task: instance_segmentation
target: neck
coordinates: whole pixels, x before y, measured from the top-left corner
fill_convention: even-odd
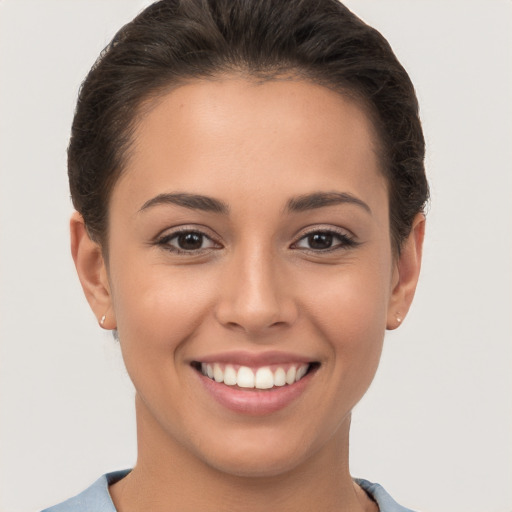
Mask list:
[[[370,509],[365,494],[353,483],[348,470],[348,435],[350,420],[349,417],[327,443],[301,464],[287,471],[273,475],[257,476],[243,476],[219,470],[206,463],[159,428],[154,418],[139,414],[142,405],[138,402],[138,443],[139,453],[137,463],[132,472],[110,488],[111,495],[118,512],[137,512],[149,509],[153,512],[194,511],[217,512],[221,510],[252,512],[267,512],[270,503],[281,512],[320,510],[327,512],[360,511]]]

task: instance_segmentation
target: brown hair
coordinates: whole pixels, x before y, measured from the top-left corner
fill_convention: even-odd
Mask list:
[[[91,236],[102,244],[106,243],[109,199],[130,148],[131,137],[143,102],[187,80],[212,77],[224,73],[242,73],[261,80],[268,80],[284,75],[294,75],[334,89],[358,99],[369,111],[379,136],[383,171],[387,179],[389,192],[391,238],[397,251],[410,231],[414,216],[422,211],[428,199],[428,187],[424,170],[424,140],[418,113],[418,104],[412,83],[383,36],[362,21],[336,0],[161,0],[151,5],[118,32],[101,54],[81,86],[68,151],[68,171],[73,205],[82,215]]]

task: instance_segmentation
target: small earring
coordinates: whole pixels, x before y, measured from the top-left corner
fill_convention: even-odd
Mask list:
[[[402,318],[401,317],[397,315],[396,319],[399,324],[402,322]]]
[[[106,319],[106,315],[103,315],[100,320],[100,325],[103,326],[104,326],[105,321]]]

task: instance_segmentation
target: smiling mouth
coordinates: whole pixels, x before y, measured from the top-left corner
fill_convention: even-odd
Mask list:
[[[264,390],[269,390],[291,385],[299,381],[309,374],[316,370],[320,365],[318,362],[304,363],[291,363],[284,365],[279,365],[263,366],[256,368],[251,368],[247,366],[217,363],[202,363],[195,360],[191,365],[204,376],[218,383],[247,390],[253,389]]]

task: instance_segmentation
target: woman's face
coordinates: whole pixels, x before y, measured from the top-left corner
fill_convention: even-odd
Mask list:
[[[136,389],[140,450],[164,451],[169,447],[221,471],[242,475],[276,475],[331,452],[346,441],[351,411],[370,385],[378,364],[386,326],[395,327],[395,317],[404,314],[409,304],[400,300],[400,262],[395,260],[391,251],[387,188],[379,166],[372,126],[361,107],[324,87],[300,81],[271,81],[261,84],[227,77],[214,81],[198,81],[179,87],[155,103],[136,128],[133,148],[126,169],[113,191],[110,205],[108,275],[104,303],[94,306],[99,317],[107,311],[107,326],[118,330],[124,360]]]

